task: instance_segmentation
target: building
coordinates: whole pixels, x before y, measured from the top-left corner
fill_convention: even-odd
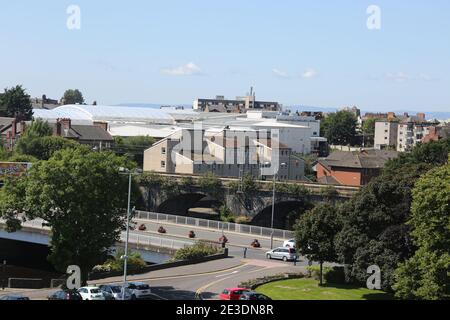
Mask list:
[[[450,125],[445,125],[443,126],[442,125],[438,126],[430,127],[428,131],[428,135],[427,133],[422,140],[423,143],[427,143],[433,141],[438,141],[442,139],[446,139],[450,138]]]
[[[386,162],[398,156],[398,152],[394,151],[380,150],[362,150],[359,152],[354,152],[334,151],[329,157],[319,159],[315,167],[318,182],[333,185],[360,186],[368,184],[371,179],[379,175]]]
[[[257,110],[280,111],[282,110],[282,106],[277,102],[260,101],[256,100],[256,96],[252,88],[249,95],[242,97],[237,97],[233,100],[227,99],[223,96],[218,96],[214,99],[210,99],[200,98],[196,99],[193,103],[193,109],[198,111],[205,112],[235,113],[244,113],[249,110]]]
[[[61,105],[58,100],[50,99],[45,96],[47,95],[43,95],[42,98],[35,98],[31,99],[32,107],[34,109],[53,109],[60,106]]]
[[[375,129],[374,148],[379,150],[390,149],[397,149],[398,133],[398,122],[380,121],[375,122]]]
[[[16,142],[24,131],[26,126],[25,121],[18,122],[15,118],[8,118],[0,117],[0,134],[1,142],[6,149],[11,150],[14,146]]]
[[[93,125],[73,125],[70,119],[64,118],[66,119],[58,119],[53,125],[53,135],[77,141],[78,143],[83,144],[89,145],[99,150],[111,148],[114,142],[113,138],[108,132],[106,123],[98,122],[94,122]]]
[[[248,132],[236,132],[227,130],[207,132],[203,130],[182,129],[156,143],[144,152],[144,171],[163,173],[194,175],[201,175],[207,173],[212,173],[220,177],[238,178],[249,175],[261,180],[272,179],[274,170],[277,171],[276,179],[284,181],[289,180],[302,180],[304,176],[304,161],[293,154],[290,148],[267,136],[259,136],[256,132],[252,134]]]

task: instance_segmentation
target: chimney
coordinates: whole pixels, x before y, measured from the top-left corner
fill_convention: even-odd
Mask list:
[[[93,122],[93,125],[99,127],[101,127],[103,130],[108,131],[108,123],[104,122]]]
[[[424,113],[417,113],[417,117],[422,121],[425,121],[426,117]]]
[[[395,118],[395,113],[393,112],[388,112],[388,118],[387,116],[388,120],[391,120]]]
[[[67,134],[67,132],[71,127],[71,119],[67,118],[62,118],[64,119],[59,119],[57,120],[56,129],[56,135],[58,136],[62,136]]]

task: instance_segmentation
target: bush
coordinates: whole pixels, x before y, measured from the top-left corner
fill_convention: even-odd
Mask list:
[[[214,245],[199,241],[192,246],[177,250],[177,251],[173,259],[174,261],[185,260],[191,261],[197,259],[216,254],[219,252],[219,249]]]
[[[251,222],[251,219],[249,217],[245,216],[240,216],[235,219],[235,223],[240,224],[247,224]]]
[[[121,258],[124,254],[124,250],[121,250],[116,253],[115,257],[109,258],[106,262],[101,265],[97,265],[91,270],[96,273],[111,272],[116,272],[123,271],[124,262]],[[140,254],[137,252],[130,252],[128,256],[127,269],[129,271],[137,271],[141,270],[147,266],[146,262],[142,259]]]
[[[336,284],[342,284],[346,283],[346,279],[344,269],[343,267],[328,267],[324,266],[323,269],[323,278],[325,283]],[[306,269],[313,279],[320,281],[320,267],[318,266],[310,266],[306,268]]]

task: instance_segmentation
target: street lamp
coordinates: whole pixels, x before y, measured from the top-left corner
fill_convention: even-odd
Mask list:
[[[276,187],[276,180],[277,172],[274,172],[273,177],[273,191],[272,206],[271,225],[271,236],[270,245],[271,249],[273,249],[273,245],[274,229],[274,219],[275,205]],[[280,163],[280,168],[285,166],[288,164],[284,163]]]
[[[120,169],[119,167],[119,174],[124,175],[128,175],[129,177],[128,197],[127,208],[127,218],[126,233],[125,252],[123,257],[122,257],[124,261],[124,269],[122,295],[122,300],[126,299],[125,298],[125,288],[127,281],[127,269],[128,253],[129,233],[130,225],[131,207],[130,209],[131,203],[131,192],[132,176],[134,175],[138,175],[142,173],[142,170],[138,169],[133,170],[133,171],[129,169],[121,167]],[[134,207],[133,210],[134,212]]]

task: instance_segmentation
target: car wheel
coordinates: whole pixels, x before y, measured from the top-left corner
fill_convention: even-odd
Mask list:
[[[267,254],[266,257],[268,259],[272,259],[271,255],[269,254]]]
[[[285,255],[283,258],[284,263],[285,262],[287,262],[287,257]]]

